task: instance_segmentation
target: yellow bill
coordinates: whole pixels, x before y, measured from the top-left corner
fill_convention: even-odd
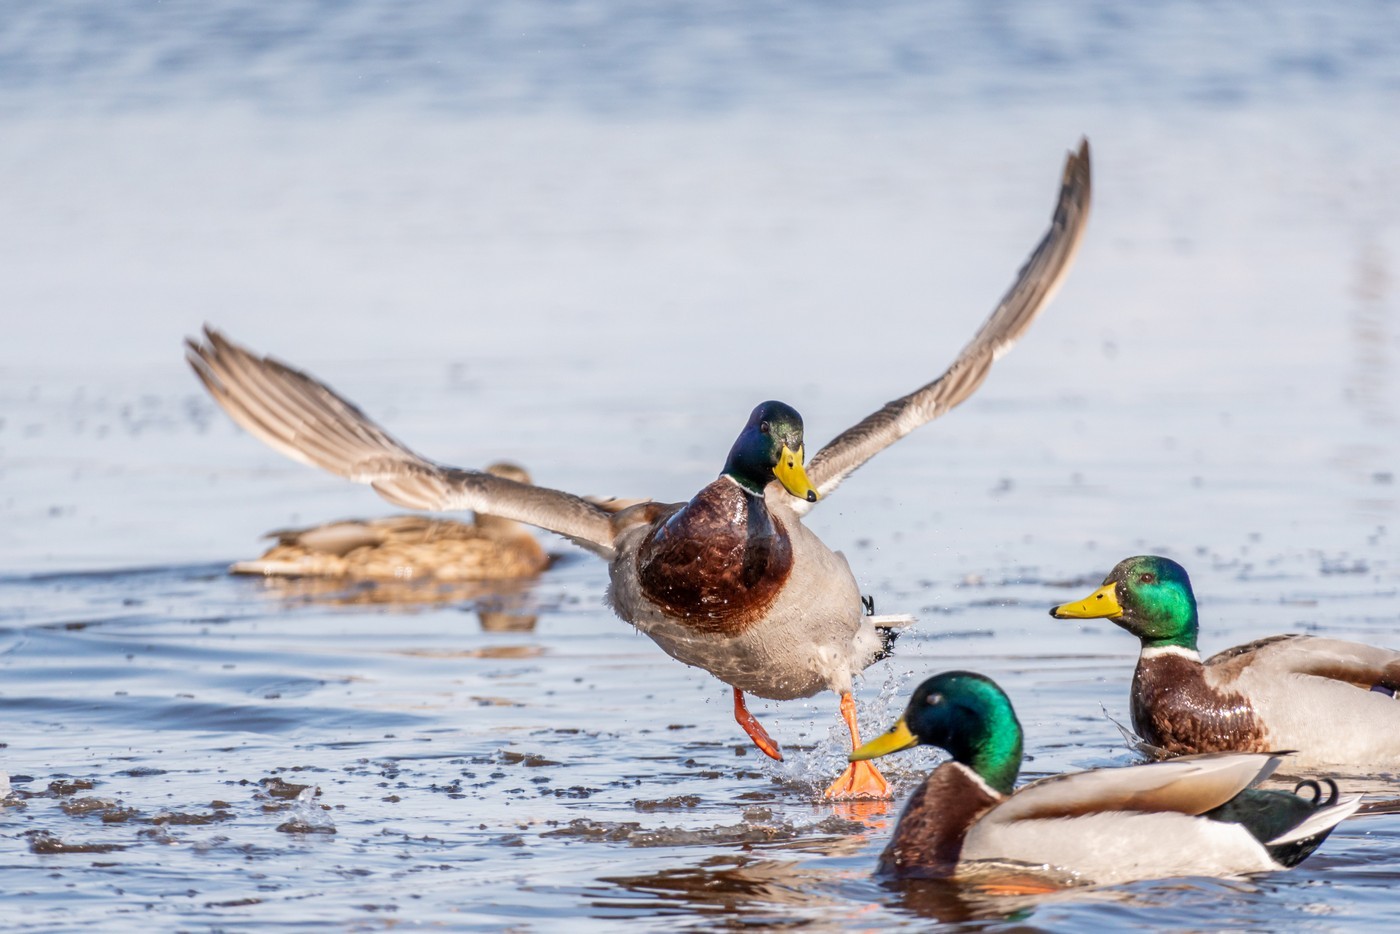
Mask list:
[[[853,762],[881,757],[917,745],[919,741],[910,730],[904,718],[901,718],[890,731],[862,745],[849,755],[849,760]]]
[[[808,478],[804,466],[804,448],[800,445],[795,453],[786,445],[782,446],[778,463],[774,468],[774,475],[789,493],[808,502],[816,502],[819,498],[819,494]]]
[[[1089,596],[1082,600],[1053,607],[1049,613],[1056,618],[1094,619],[1099,618],[1115,618],[1123,615],[1123,610],[1117,599],[1115,582],[1104,585]]]

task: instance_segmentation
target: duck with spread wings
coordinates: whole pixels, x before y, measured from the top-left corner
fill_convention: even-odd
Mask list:
[[[762,752],[781,760],[778,746],[745,707],[745,693],[776,700],[808,697],[828,688],[837,693],[854,749],[859,743],[851,678],[883,655],[890,634],[880,618],[867,616],[846,557],[830,549],[800,521],[811,506],[879,451],[968,398],[1056,292],[1076,256],[1089,210],[1091,183],[1088,143],[1083,142],[1067,159],[1051,226],[994,312],[941,377],[875,412],[831,441],[804,466],[803,420],[793,407],[775,400],[757,405],[735,442],[719,477],[684,504],[645,502],[614,512],[574,495],[473,470],[444,466],[414,453],[315,377],[247,350],[211,328],[189,345],[189,361],[209,392],[239,425],[285,455],[371,487],[400,507],[440,511],[467,509],[524,522],[562,535],[610,562],[610,604],[619,616],[649,636],[670,656],[710,672],[733,689],[735,718]],[[826,791],[833,798],[889,797],[888,785],[871,763],[854,762]]]

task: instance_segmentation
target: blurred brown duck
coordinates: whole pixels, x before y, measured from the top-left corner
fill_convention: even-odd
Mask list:
[[[501,580],[535,576],[549,564],[549,557],[526,525],[512,520],[479,512],[471,523],[416,514],[400,515],[364,520],[345,520],[304,528],[277,530],[267,535],[277,541],[261,558],[232,564],[231,573],[280,577],[313,577],[352,580],[436,581],[451,582]],[[532,479],[522,467],[505,461],[486,467],[484,472],[528,486]]]

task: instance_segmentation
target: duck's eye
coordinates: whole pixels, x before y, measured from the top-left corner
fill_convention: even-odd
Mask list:
[[[771,427],[768,421],[765,420],[760,422],[759,428],[760,432],[766,435],[771,433]]]
[[[937,706],[944,702],[944,696],[940,693],[934,693],[927,696],[926,703],[930,706]]]
[[[1150,572],[1147,572],[1140,575],[1139,579],[1141,583],[1150,584],[1156,581],[1156,575]]]

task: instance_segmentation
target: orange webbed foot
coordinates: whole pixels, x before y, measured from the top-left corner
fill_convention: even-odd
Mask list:
[[[825,796],[830,799],[847,800],[889,799],[891,795],[888,783],[873,763],[866,761],[852,762],[843,773],[826,789]],[[849,692],[841,694],[841,713],[850,733],[853,750],[860,746],[860,738],[856,715],[856,705],[853,697]]]
[[[870,762],[863,761],[853,763],[826,789],[825,797],[840,800],[865,799],[889,799],[891,795],[888,783],[876,767]]]

